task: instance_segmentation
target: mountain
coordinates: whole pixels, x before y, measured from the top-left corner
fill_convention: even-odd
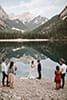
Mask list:
[[[0,19],[8,19],[9,17],[6,12],[5,12],[1,6],[0,7]]]
[[[1,18],[0,21],[0,31],[1,29],[4,30],[4,28],[8,30],[8,32],[4,37],[5,32],[2,32],[4,33],[0,35],[0,38],[41,38],[56,39],[67,39],[67,6],[60,12],[61,13],[53,17],[49,20],[46,18],[39,16],[36,17],[32,19],[29,19],[27,22],[25,19],[25,22],[23,22],[19,19],[9,19],[9,17],[5,19],[7,20]],[[16,34],[15,32],[17,31],[21,31],[25,33],[23,34],[19,32]],[[10,33],[12,32],[10,31],[15,31],[13,34],[8,34]],[[31,30],[34,29],[33,31]],[[26,31],[28,32],[25,32]]]
[[[23,13],[24,14],[14,16],[14,15],[13,13],[10,17],[10,19],[14,19],[12,20],[16,19],[20,20],[27,28],[27,31],[33,30],[34,29],[45,23],[48,19],[44,17],[39,16],[35,17],[30,13],[28,12],[27,12]]]
[[[8,24],[10,27],[10,29],[18,31],[20,31],[24,32],[27,28],[21,21],[17,19],[13,20],[8,19],[5,21],[7,25]]]
[[[32,30],[38,27],[43,24],[47,21],[49,20],[45,17],[41,17],[40,15],[34,18],[30,21],[25,23],[25,25],[29,28],[27,29]]]
[[[18,19],[11,20],[8,15],[0,5],[0,31],[7,31],[5,30],[10,31],[19,31],[23,32],[26,31],[27,27]]]
[[[63,11],[59,14],[51,18],[50,20],[47,21],[46,23],[37,28],[35,30],[31,31],[31,33],[26,33],[26,34],[24,34],[24,37],[28,37],[28,38],[51,38],[51,39],[67,39],[67,7],[64,8]],[[28,35],[30,36],[28,37]],[[30,34],[30,35],[29,35]]]
[[[8,25],[6,25],[6,24],[3,20],[9,19],[8,15],[7,14],[0,5],[0,30],[2,30],[8,27]]]
[[[30,31],[36,28],[41,25],[47,21],[47,18],[39,16],[35,17],[30,13],[28,12],[26,12],[20,15],[16,15],[16,16],[13,14],[10,15],[12,16],[8,16],[8,15],[2,7],[0,5],[0,31],[6,30],[9,31],[18,31],[23,32]]]
[[[0,19],[0,30],[4,30],[4,29],[8,28],[8,26],[4,21]]]
[[[59,15],[62,20],[65,20],[67,17],[67,6],[66,6]]]
[[[13,13],[10,17],[10,19],[18,19],[23,22],[23,23],[28,22],[34,18],[34,17],[31,13],[27,12],[23,13],[19,15],[16,15],[16,17]]]

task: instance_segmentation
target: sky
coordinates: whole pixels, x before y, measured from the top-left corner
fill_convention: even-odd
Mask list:
[[[55,15],[60,13],[67,4],[67,0],[0,0],[0,4],[4,9],[7,13],[8,14],[15,14],[16,15],[21,14],[25,12],[29,12],[33,14],[35,16],[41,15],[42,16],[49,18],[53,17]]]

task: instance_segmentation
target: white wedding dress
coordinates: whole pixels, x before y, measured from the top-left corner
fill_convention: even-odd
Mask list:
[[[30,70],[29,78],[30,78],[34,79],[35,77],[35,65],[33,65],[35,64],[31,65]]]

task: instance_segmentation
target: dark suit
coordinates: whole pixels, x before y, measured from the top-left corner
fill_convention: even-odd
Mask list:
[[[38,79],[41,79],[41,65],[42,64],[38,63]]]

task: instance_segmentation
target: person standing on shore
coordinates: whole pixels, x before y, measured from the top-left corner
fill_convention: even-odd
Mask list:
[[[8,69],[8,79],[10,88],[14,88],[15,76],[14,63],[12,60],[10,63],[10,65]]]
[[[40,60],[37,60],[38,66],[37,64],[38,75],[37,79],[41,79],[41,65]]]
[[[62,83],[61,88],[64,88],[65,82],[65,77],[67,66],[65,63],[65,61],[62,57],[60,60],[60,65],[62,66],[60,66],[62,74],[62,78],[61,76],[62,80]]]
[[[6,83],[8,87],[8,77],[7,70],[8,70],[5,60],[5,58],[2,58],[1,70],[2,72],[2,85],[5,86],[5,78],[7,78],[7,79]]]
[[[30,70],[30,78],[34,79],[35,77],[35,65],[33,60],[32,59]]]
[[[56,84],[56,89],[60,89],[61,85],[61,72],[59,66],[56,66],[55,75],[55,79],[54,80]]]

